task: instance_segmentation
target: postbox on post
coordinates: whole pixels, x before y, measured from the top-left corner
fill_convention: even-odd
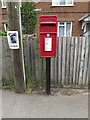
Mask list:
[[[40,57],[42,58],[46,58],[46,85],[47,83],[46,87],[46,91],[49,96],[50,92],[50,58],[52,58],[56,57],[56,52],[57,38],[57,16],[51,15],[49,16],[40,16],[39,22],[40,28]]]
[[[57,16],[51,15],[49,16],[40,16],[40,24],[39,22],[40,26],[40,57],[45,58],[51,58],[56,57],[56,51],[57,37]]]

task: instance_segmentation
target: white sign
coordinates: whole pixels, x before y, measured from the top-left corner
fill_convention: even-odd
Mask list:
[[[52,51],[52,38],[45,38],[45,51]]]
[[[8,44],[9,44],[10,49],[19,49],[19,42],[18,35],[18,31],[7,31]]]

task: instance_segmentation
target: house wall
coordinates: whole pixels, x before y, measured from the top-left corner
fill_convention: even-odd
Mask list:
[[[51,6],[51,3],[47,2],[43,2],[45,3],[39,3],[35,6],[39,9],[41,9],[41,11],[39,12],[37,12],[37,17],[38,15],[37,19],[37,23],[35,31],[39,36],[39,16],[42,15],[57,15],[58,20],[61,21],[72,21],[73,25],[72,23],[72,36],[80,36],[81,33],[82,35],[83,30],[81,28],[81,24],[83,23],[79,22],[79,18],[80,18],[86,14],[88,13],[88,2],[76,2],[75,1],[74,6],[71,6],[67,7],[69,6],[64,7],[60,6]]]
[[[3,23],[1,24],[0,24],[0,28],[4,29],[4,23],[7,23],[8,19],[7,14],[7,9],[6,8],[2,8],[1,10],[2,5],[0,0],[0,8],[1,12],[0,13],[0,23]]]
[[[83,23],[79,22],[79,18],[80,18],[86,14],[88,13],[89,9],[89,3],[87,2],[76,2],[75,1],[74,6],[68,6],[64,7],[60,6],[54,7],[56,6],[50,6],[53,4],[50,2],[41,2],[37,4],[36,3],[36,8],[39,9],[41,9],[41,11],[37,12],[37,22],[35,32],[36,33],[39,35],[39,16],[42,15],[57,15],[57,17],[59,21],[64,21],[62,20],[67,21],[65,20],[70,21],[72,21],[73,25],[72,23],[72,36],[81,36],[79,35],[83,33],[83,31],[81,28],[81,24]],[[0,22],[2,22],[2,29],[4,29],[4,27],[3,23],[6,23],[7,21],[7,12],[5,8],[3,8],[2,11],[2,19],[0,19]],[[0,1],[0,5],[1,7],[1,3]],[[0,15],[1,17],[1,13]]]
[[[0,1],[0,29],[1,31],[2,21],[2,16],[1,13],[2,15],[1,3]]]

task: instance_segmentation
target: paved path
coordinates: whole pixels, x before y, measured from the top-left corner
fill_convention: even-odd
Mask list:
[[[3,91],[2,98],[3,102],[2,107],[3,114],[3,118],[36,118],[88,118],[88,96],[87,94],[75,95],[70,96],[60,95],[62,94],[55,96],[51,96],[34,94],[30,95],[22,94],[17,94],[13,92],[9,91]]]
[[[0,89],[0,120],[1,120],[2,116],[2,91]]]

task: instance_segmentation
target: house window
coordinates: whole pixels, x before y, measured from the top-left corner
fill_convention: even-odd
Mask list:
[[[6,0],[2,0],[2,8],[6,8]]]
[[[90,23],[87,23],[86,26],[86,30],[90,29]]]
[[[58,26],[57,35],[59,37],[71,37],[72,35],[72,22],[58,22]]]
[[[8,29],[8,24],[6,23],[4,23],[4,30],[7,31]]]
[[[2,8],[6,8],[6,0],[2,0]],[[22,0],[18,0],[20,1],[20,7],[22,7],[22,3],[21,5]]]
[[[52,0],[52,6],[73,6],[73,0]]]

